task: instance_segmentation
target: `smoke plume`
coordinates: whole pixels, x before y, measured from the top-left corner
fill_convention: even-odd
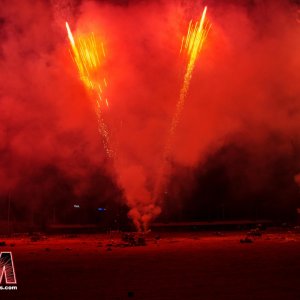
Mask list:
[[[194,169],[205,165],[213,155],[231,143],[246,149],[253,163],[242,173],[247,183],[242,187],[248,191],[258,190],[268,183],[270,168],[268,163],[275,157],[287,156],[298,154],[300,94],[299,78],[300,62],[300,25],[297,19],[297,6],[288,1],[220,1],[70,1],[4,0],[0,14],[0,152],[0,194],[29,192],[31,198],[32,193],[52,192],[57,183],[56,175],[48,176],[50,168],[54,168],[71,187],[73,195],[79,196],[91,189],[90,181],[95,171],[99,170],[111,178],[123,193],[123,197],[130,209],[129,215],[140,230],[147,229],[149,223],[159,215],[164,205],[164,197],[154,198],[155,185],[162,164],[164,148],[182,83],[186,66],[179,53],[182,37],[186,32],[189,20],[193,18],[199,18],[204,6],[208,4],[208,17],[212,27],[194,71],[184,110],[178,126],[164,179],[167,194],[169,178],[183,167]],[[64,25],[65,21],[69,22],[75,35],[92,32],[103,41],[107,52],[107,60],[104,67],[109,83],[107,91],[110,101],[109,122],[115,153],[114,161],[107,160],[97,128],[97,119],[90,99],[79,78],[70,55],[67,36]],[[197,183],[182,175],[181,184],[189,188]],[[297,171],[295,167],[295,174],[288,175],[292,184]],[[231,170],[238,169],[236,165],[228,165]],[[299,159],[295,156],[295,166],[299,166]],[[100,183],[98,188],[103,190],[107,188]],[[30,200],[34,207],[37,200]],[[34,199],[44,197],[37,195]]]

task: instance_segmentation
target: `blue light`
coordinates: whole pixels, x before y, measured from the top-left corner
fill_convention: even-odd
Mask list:
[[[96,210],[101,211],[106,211],[106,208],[99,208]]]

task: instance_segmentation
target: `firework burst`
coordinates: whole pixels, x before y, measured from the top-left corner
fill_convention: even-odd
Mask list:
[[[207,37],[209,31],[211,27],[211,23],[205,22],[207,7],[205,7],[201,17],[195,24],[192,19],[189,23],[188,31],[187,36],[183,37],[181,46],[180,53],[185,53],[188,59],[183,85],[180,92],[180,96],[176,106],[176,110],[172,122],[171,131],[171,135],[174,135],[177,126],[183,109],[189,88],[196,62],[199,58],[203,45]]]
[[[166,171],[168,164],[169,157],[172,151],[172,147],[175,134],[184,106],[187,96],[190,84],[195,66],[200,54],[212,24],[206,21],[207,6],[205,7],[201,16],[199,20],[195,22],[190,19],[187,35],[183,36],[180,50],[180,54],[184,54],[187,59],[187,64],[182,87],[180,91],[180,96],[178,102],[177,100],[176,108],[171,124],[164,151],[162,167],[159,171],[158,178],[155,188],[154,193],[154,197],[157,201],[164,186],[164,179]]]
[[[108,127],[104,119],[104,110],[109,108],[109,104],[108,100],[105,96],[104,90],[107,88],[107,81],[105,77],[101,76],[101,71],[106,55],[103,43],[98,41],[93,33],[84,36],[80,36],[75,39],[67,22],[66,23],[66,27],[71,47],[71,55],[76,66],[80,78],[87,90],[91,93],[95,108],[98,120],[98,126],[99,132],[103,139],[103,144],[108,157],[113,157],[113,152],[110,146],[110,137]]]

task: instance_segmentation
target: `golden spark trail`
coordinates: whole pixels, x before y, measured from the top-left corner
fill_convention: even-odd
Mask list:
[[[105,78],[101,78],[100,72],[102,64],[106,55],[103,43],[99,44],[93,33],[86,36],[80,36],[75,40],[68,24],[66,21],[66,27],[71,47],[71,55],[76,66],[80,78],[87,90],[92,93],[95,104],[95,110],[97,115],[99,132],[103,139],[104,147],[108,157],[112,157],[113,153],[110,147],[110,141],[108,127],[104,120],[103,113],[104,107],[109,108],[109,103],[107,98],[103,96],[103,92],[107,85],[107,81]]]
[[[207,7],[205,7],[201,16],[199,20],[195,24],[192,19],[189,23],[187,34],[182,39],[180,53],[185,53],[187,57],[187,64],[186,71],[184,77],[183,85],[180,91],[180,96],[178,101],[176,105],[176,109],[172,120],[170,129],[168,137],[166,143],[164,151],[162,167],[159,171],[158,178],[155,188],[154,193],[154,197],[157,201],[161,193],[165,183],[166,169],[168,166],[168,160],[173,146],[173,142],[175,134],[176,129],[178,125],[184,106],[189,88],[195,66],[201,52],[204,43],[211,27],[211,24],[205,21],[207,11]]]
[[[192,74],[195,67],[195,64],[198,58],[211,26],[210,24],[205,22],[207,7],[205,7],[201,17],[199,21],[194,24],[192,20],[190,21],[187,35],[183,38],[182,43],[181,54],[184,50],[188,57],[188,61],[185,75],[183,85],[180,92],[180,96],[176,106],[175,114],[174,115],[171,126],[171,136],[174,135],[177,126],[182,112],[187,95],[192,77]]]

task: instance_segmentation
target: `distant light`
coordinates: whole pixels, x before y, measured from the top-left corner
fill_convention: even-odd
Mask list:
[[[106,208],[99,208],[96,210],[101,211],[106,211]]]
[[[76,204],[75,203],[74,208],[80,208],[80,205]]]

